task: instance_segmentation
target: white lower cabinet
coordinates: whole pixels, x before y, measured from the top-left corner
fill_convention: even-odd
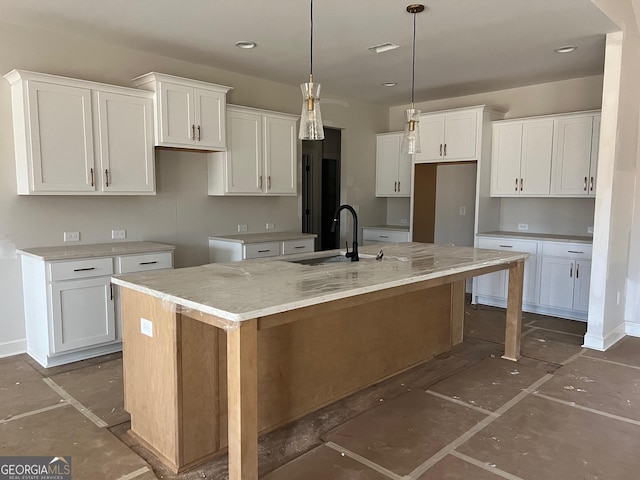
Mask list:
[[[311,234],[302,234],[301,238],[296,238],[298,234],[294,234],[290,237],[284,236],[277,234],[280,238],[269,240],[267,233],[261,241],[257,241],[248,239],[242,239],[242,235],[226,237],[209,237],[209,259],[211,263],[221,263],[276,256],[311,252],[315,251],[315,235]],[[254,234],[248,234],[249,237]]]
[[[591,245],[584,243],[569,243],[553,241],[542,241],[516,240],[506,237],[478,237],[477,248],[484,248],[526,252],[531,255],[525,262],[523,294],[523,310],[577,320],[586,321],[588,311],[591,268]],[[508,274],[506,270],[474,278],[473,302],[502,307],[506,306],[508,287]]]
[[[112,274],[129,273],[164,268],[173,268],[172,252],[155,252],[147,254],[115,256],[49,261],[29,255],[22,255],[23,285],[27,343],[27,353],[46,368],[121,350],[121,322],[115,288],[111,284]]]
[[[395,230],[390,228],[363,227],[362,231],[363,245],[370,245],[380,243],[409,242],[409,231],[402,229]]]

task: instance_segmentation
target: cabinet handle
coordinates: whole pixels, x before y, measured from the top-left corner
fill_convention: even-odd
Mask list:
[[[584,180],[583,189],[586,193],[587,189],[587,178],[585,175]]]
[[[271,176],[269,175],[267,179],[267,189],[270,190],[271,188]]]
[[[524,190],[523,189],[523,178],[520,178],[520,191]]]
[[[96,270],[96,267],[89,267],[87,268],[82,268],[74,269],[74,272],[89,271]]]
[[[105,175],[106,187],[109,187],[109,174],[108,169],[105,169]]]
[[[398,190],[396,191],[400,192],[400,181],[398,181]]]
[[[397,192],[397,181],[395,181],[394,184],[394,192]]]
[[[571,263],[570,266],[570,277],[573,277],[573,263]]]
[[[113,300],[114,299],[113,286],[114,285],[110,284],[110,300]]]
[[[580,254],[584,254],[584,252],[582,251],[575,251],[569,250],[568,253]]]
[[[95,186],[94,177],[94,170],[92,167],[90,170],[91,181],[91,185],[92,187]]]
[[[201,141],[201,128],[200,124],[197,128],[198,132],[198,136],[197,140],[200,141]]]
[[[383,235],[379,235],[379,238],[390,238],[387,236]]]
[[[147,265],[156,264],[159,262],[155,261],[148,261],[146,262],[139,262],[139,265]]]
[[[513,246],[511,245],[499,245],[499,247],[504,248],[513,248]]]
[[[265,253],[270,252],[270,249],[265,249],[267,250],[258,250],[258,253]]]
[[[447,144],[444,144],[444,156],[448,155],[447,154]]]
[[[195,126],[196,125],[192,124],[192,136],[191,136],[193,141],[195,141]]]
[[[262,189],[263,185],[262,179],[262,175],[260,175],[259,178],[259,188]]]
[[[293,248],[298,249],[303,249],[306,247],[303,245],[301,246],[296,246]]]
[[[576,264],[576,279],[579,278],[579,264]]]
[[[442,156],[443,154],[443,144],[440,144],[439,156]]]
[[[517,193],[518,189],[518,178],[516,178],[515,181],[515,190]]]
[[[593,191],[594,187],[594,178],[592,175],[590,178],[590,191]]]

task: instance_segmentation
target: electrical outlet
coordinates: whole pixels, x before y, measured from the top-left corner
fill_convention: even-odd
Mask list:
[[[527,224],[522,223],[518,224],[518,230],[523,231],[528,231],[528,224]]]
[[[266,228],[267,230],[272,229],[274,229],[275,228],[274,223],[266,223]]]
[[[465,206],[461,206],[459,209],[459,215],[463,216],[466,215],[466,208]]]
[[[400,220],[400,224],[404,225],[408,224],[408,219],[404,218],[401,218]]]
[[[64,242],[75,242],[80,241],[80,232],[64,232]]]
[[[126,237],[126,230],[112,230],[112,239],[125,239]]]
[[[238,227],[238,232],[247,232],[248,228],[247,224],[238,224],[237,229]]]
[[[592,234],[594,233],[593,226],[589,226],[588,228],[587,226],[587,232],[588,234]]]
[[[141,317],[140,320],[140,325],[141,333],[147,336],[152,338],[153,336],[153,325],[152,321],[146,319]]]

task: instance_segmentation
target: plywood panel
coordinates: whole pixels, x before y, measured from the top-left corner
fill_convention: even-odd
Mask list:
[[[437,164],[416,164],[414,175],[414,199],[413,222],[413,241],[417,242],[430,243],[434,242],[435,226],[436,196]]]

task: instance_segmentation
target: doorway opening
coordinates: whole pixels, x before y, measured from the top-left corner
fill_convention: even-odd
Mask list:
[[[321,141],[302,141],[302,232],[318,234],[315,246],[316,250],[327,250],[339,248],[339,231],[330,232],[334,212],[340,204],[341,136],[341,130],[325,127],[325,139]]]

